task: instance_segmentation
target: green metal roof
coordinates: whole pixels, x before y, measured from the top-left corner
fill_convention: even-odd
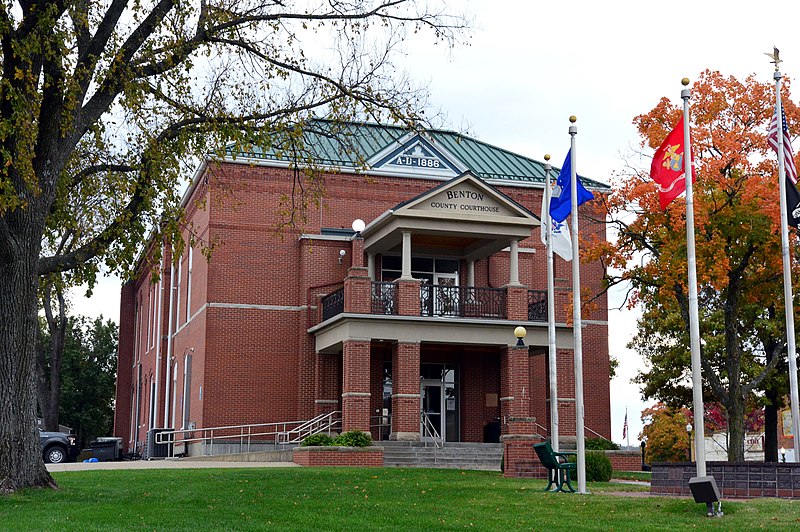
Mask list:
[[[304,125],[301,143],[285,141],[267,149],[257,148],[236,151],[232,145],[226,149],[226,157],[241,157],[282,162],[313,161],[314,165],[356,169],[369,172],[365,163],[408,137],[413,133],[418,133],[424,139],[432,141],[432,145],[446,150],[455,162],[482,179],[534,183],[543,183],[545,176],[543,163],[453,131],[430,129],[415,131],[399,126],[352,122],[340,123],[324,120],[312,120]],[[607,184],[580,176],[585,186],[602,190],[611,189]],[[553,180],[561,168],[553,166]]]

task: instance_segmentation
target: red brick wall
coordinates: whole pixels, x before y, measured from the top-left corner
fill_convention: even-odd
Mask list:
[[[134,323],[132,319],[121,319],[119,329],[116,391],[115,401],[114,435],[123,438],[123,446],[127,449],[130,443],[130,426],[131,392],[135,373],[133,372],[134,356]],[[121,289],[120,308],[120,316],[132,316],[135,304],[135,286],[133,282],[126,282]]]
[[[315,322],[307,306],[317,287],[342,281],[354,258],[351,243],[345,240],[300,239],[300,230],[285,229],[281,237],[275,234],[280,195],[292,192],[292,173],[284,169],[242,164],[210,165],[194,195],[206,207],[189,207],[189,220],[200,241],[217,245],[209,263],[194,249],[190,311],[195,320],[186,325],[187,253],[181,258],[181,307],[177,311],[177,330],[172,351],[179,372],[177,417],[180,421],[184,354],[193,349],[191,420],[202,426],[301,419],[342,406],[314,402],[341,398],[341,355],[317,355],[307,328]],[[356,216],[369,222],[390,208],[441,183],[429,180],[362,176],[339,174],[326,176],[326,195],[320,208],[309,212],[304,234],[318,234],[321,227],[349,228]],[[499,416],[499,407],[486,407],[486,394],[499,393],[499,353],[455,347],[422,354],[423,359],[448,359],[461,365],[461,440],[482,442],[484,425]],[[584,376],[586,427],[610,437],[607,329],[604,297],[597,306],[584,312]],[[535,253],[520,253],[520,281],[532,289],[546,289],[546,256],[537,231],[519,247],[536,249]],[[559,350],[559,383],[561,434],[574,434],[572,350]],[[543,355],[530,359],[530,413],[543,426],[547,417],[546,393],[547,381]],[[502,252],[475,264],[476,285],[500,287],[508,283],[509,254]],[[556,257],[556,297],[559,322],[567,322],[571,296],[571,265]],[[541,189],[500,186],[499,190],[538,213]],[[124,405],[134,384],[122,371],[118,391],[117,428],[121,435],[129,425]],[[120,365],[136,363],[132,353],[122,353],[134,345],[131,307],[120,313],[131,337],[120,343]],[[601,273],[600,264],[582,265],[581,283],[589,293],[599,292]],[[380,407],[379,372],[372,371],[365,389],[371,392],[368,415]],[[142,351],[143,375],[155,374],[154,354]],[[143,302],[147,284],[143,275],[136,283],[136,292]],[[581,238],[588,238],[596,229],[582,218]],[[161,369],[159,391],[161,403],[166,399]],[[385,354],[377,355],[373,346],[372,369]],[[139,415],[146,419],[147,402],[142,400]],[[341,265],[338,261],[340,248],[347,252]],[[233,309],[209,305],[236,305]]]
[[[642,471],[642,460],[641,451],[621,451],[606,451],[606,455],[610,460],[614,471]]]
[[[517,455],[516,460],[509,464],[509,460],[506,461],[508,467],[505,468],[506,476],[530,478],[547,478],[547,471],[534,453],[532,459],[523,454],[528,450],[524,445],[517,445],[516,451]],[[613,471],[641,471],[641,453],[638,451],[604,451],[611,463]]]
[[[298,447],[293,450],[293,463],[306,467],[333,466],[368,467],[383,467],[384,453],[382,448],[349,448],[345,447],[319,448],[308,448]]]

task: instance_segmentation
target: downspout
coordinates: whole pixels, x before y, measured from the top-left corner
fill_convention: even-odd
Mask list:
[[[164,422],[164,429],[169,424],[171,429],[172,424],[169,420],[171,384],[171,374],[172,350],[173,336],[172,332],[174,324],[173,321],[173,296],[175,288],[174,285],[174,263],[170,259],[170,283],[168,312],[167,351],[166,359],[165,380]]]

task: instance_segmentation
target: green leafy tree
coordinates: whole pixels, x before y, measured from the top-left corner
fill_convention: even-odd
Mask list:
[[[102,318],[91,320],[84,317],[67,317],[63,345],[59,361],[59,396],[57,421],[72,428],[78,436],[81,447],[87,447],[89,442],[97,437],[110,435],[113,429],[113,403],[115,389],[118,331],[116,324],[109,320],[104,322]],[[50,369],[50,357],[53,340],[47,329],[43,327],[41,342],[45,354],[43,362],[45,371]]]
[[[179,181],[197,161],[231,143],[240,153],[255,145],[302,155],[300,132],[304,123],[318,114],[338,123],[356,118],[417,124],[422,95],[391,65],[392,53],[405,38],[428,29],[436,40],[449,46],[465,23],[462,17],[451,17],[441,7],[411,0],[153,0],[142,2],[81,0],[75,1],[11,0],[0,7],[0,348],[0,493],[27,487],[56,485],[42,464],[34,419],[36,410],[35,355],[38,277],[71,270],[74,282],[92,281],[101,265],[114,270],[130,270],[146,232],[157,230],[180,246],[182,230],[192,239],[191,227],[183,227],[177,194]],[[296,172],[296,194],[287,200],[285,212],[288,226],[302,223],[305,209],[313,205],[325,189],[316,173]],[[340,139],[346,132],[334,129],[326,134]]]
[[[785,353],[781,266],[780,219],[775,157],[767,145],[767,130],[773,111],[773,85],[749,77],[743,81],[706,70],[692,87],[691,114],[692,148],[697,169],[694,202],[703,392],[706,400],[719,402],[725,408],[729,435],[728,460],[741,461],[744,456],[744,422],[747,405],[769,382]],[[608,284],[628,283],[632,290],[629,303],[643,308],[636,335],[630,346],[643,355],[649,366],[637,376],[644,397],[656,399],[678,408],[692,403],[684,198],[675,199],[664,211],[659,208],[656,186],[645,171],[632,172],[609,197],[602,198],[619,239],[612,243],[595,242],[588,246],[587,258],[598,258],[622,273],[607,275]],[[664,97],[653,110],[634,119],[645,145],[658,148],[683,111]],[[790,124],[800,124],[800,110],[792,101],[786,84],[783,99]],[[797,281],[800,270],[795,261],[793,277]]]
[[[61,395],[61,367],[68,329],[67,302],[64,296],[63,286],[59,283],[61,276],[52,276],[41,280],[42,290],[41,301],[44,313],[41,326],[37,331],[36,359],[37,381],[37,397],[40,415],[43,421],[43,429],[49,431],[59,431],[59,407]]]

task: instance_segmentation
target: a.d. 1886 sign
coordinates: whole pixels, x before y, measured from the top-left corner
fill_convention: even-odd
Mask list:
[[[395,165],[428,168],[441,168],[445,166],[440,159],[428,151],[423,149],[421,145],[417,144],[413,149],[407,152],[399,154],[393,161]]]

